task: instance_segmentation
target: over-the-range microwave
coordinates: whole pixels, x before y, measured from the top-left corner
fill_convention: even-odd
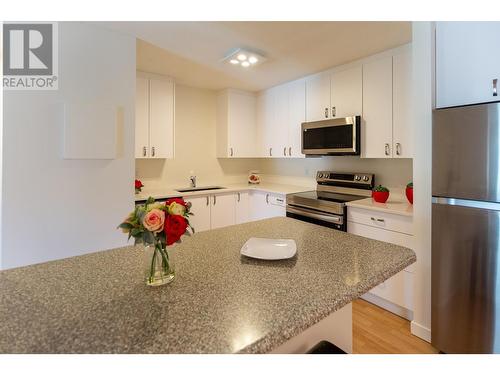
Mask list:
[[[360,138],[361,116],[351,116],[349,117],[339,118],[310,122],[302,123],[302,153],[306,155],[360,155]]]

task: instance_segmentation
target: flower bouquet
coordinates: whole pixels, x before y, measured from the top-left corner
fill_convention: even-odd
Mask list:
[[[150,196],[145,204],[136,206],[133,212],[118,226],[123,232],[128,234],[128,239],[133,237],[135,241],[133,245],[142,244],[152,251],[151,261],[148,265],[146,284],[152,286],[162,285],[170,282],[175,278],[175,273],[167,251],[167,247],[175,243],[180,241],[182,234],[190,235],[189,229],[194,234],[194,230],[189,223],[189,216],[194,215],[190,212],[191,204],[185,201],[181,198],[174,198],[170,199],[165,202],[157,202]]]

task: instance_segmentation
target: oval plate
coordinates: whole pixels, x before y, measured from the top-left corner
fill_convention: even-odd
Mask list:
[[[297,251],[296,242],[292,239],[279,239],[257,238],[253,237],[246,241],[246,242],[241,249],[240,253],[245,256],[258,259],[269,260],[277,260],[293,258]]]

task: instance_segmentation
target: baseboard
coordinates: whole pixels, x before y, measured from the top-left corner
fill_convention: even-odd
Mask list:
[[[412,321],[413,317],[413,312],[401,306],[395,304],[382,298],[371,293],[367,293],[363,295],[362,294],[361,298],[384,309],[404,318],[408,320]]]
[[[413,320],[412,322],[411,320],[411,333],[416,336],[430,343],[431,343],[431,329],[422,325],[418,323]]]

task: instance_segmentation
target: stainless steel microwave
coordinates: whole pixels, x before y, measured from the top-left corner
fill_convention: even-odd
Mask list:
[[[319,121],[302,123],[302,153],[306,155],[360,155],[360,138],[361,116],[349,116],[351,117],[338,118]]]

